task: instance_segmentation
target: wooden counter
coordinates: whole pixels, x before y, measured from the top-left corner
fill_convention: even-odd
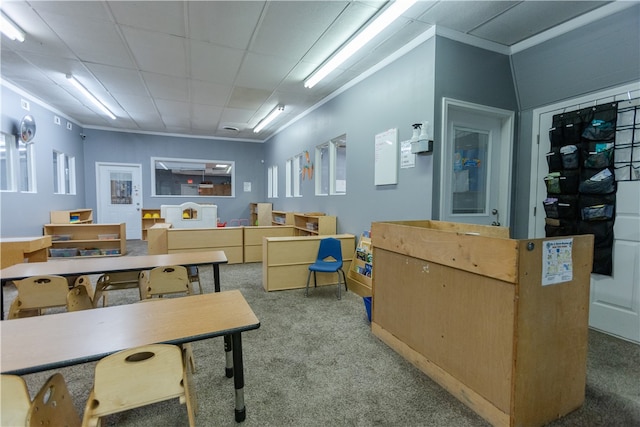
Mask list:
[[[428,221],[372,223],[373,267],[373,297],[372,332],[494,426],[541,426],[580,407],[585,395],[589,292],[593,247],[593,235],[545,239],[519,240],[508,239],[508,230],[501,228]],[[569,263],[559,265],[572,267],[572,277],[556,284],[543,285],[543,280],[554,276],[543,274],[543,261],[554,257],[549,246],[563,239],[570,240]],[[549,263],[549,273],[556,264]]]
[[[264,237],[263,242],[263,286],[266,291],[305,288],[308,274],[308,266],[316,261],[320,240],[329,237],[340,239],[343,258],[343,269],[345,273],[349,270],[355,247],[355,236],[350,234],[334,235],[285,237]],[[337,284],[337,274],[318,274],[318,286],[333,284]]]
[[[35,237],[26,237],[4,238],[0,239],[0,270],[13,265],[25,262],[43,262],[47,261],[48,255],[48,248],[52,246],[51,236],[39,236]]]

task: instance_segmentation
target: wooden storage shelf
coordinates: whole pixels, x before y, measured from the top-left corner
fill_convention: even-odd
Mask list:
[[[296,235],[301,236],[328,235],[336,233],[336,216],[327,216],[322,213],[316,212],[311,213],[294,213],[294,224],[296,231]]]
[[[188,252],[195,251],[218,250],[224,251],[229,264],[243,263],[243,227],[224,227],[220,228],[201,228],[185,229],[165,228],[167,253]]]
[[[89,224],[93,222],[93,216],[92,209],[78,209],[74,210],[50,211],[50,224]]]
[[[565,236],[558,238],[519,240],[510,239],[506,228],[431,221],[398,221],[372,223],[373,268],[372,332],[391,347],[494,426],[542,426],[580,407],[585,397],[590,275],[593,255],[593,235]],[[554,262],[557,247],[564,257]]]
[[[349,269],[347,272],[347,282],[350,290],[363,297],[372,295],[372,262],[373,255],[371,243],[371,238],[361,235]]]
[[[277,226],[290,225],[294,225],[294,212],[276,211],[272,211],[272,216],[271,225]]]
[[[69,253],[75,253],[71,256],[80,256],[80,252],[73,252],[78,250],[89,251],[93,251],[92,255],[88,255],[82,256],[118,256],[126,254],[126,223],[118,224],[44,224],[44,236],[50,236],[51,240],[51,249],[55,252],[60,253],[67,249]],[[50,252],[50,258],[63,258],[68,256],[53,257]]]
[[[165,222],[165,219],[161,217],[161,209],[142,209],[141,213],[142,217],[142,240],[148,240],[148,230],[156,224]]]
[[[315,262],[318,252],[320,240],[327,237],[333,237],[340,240],[343,257],[343,268],[345,272],[349,270],[355,245],[355,236],[350,234],[340,234],[338,235],[315,236],[273,237],[264,237],[263,242],[263,254],[262,258],[263,278],[263,286],[266,291],[270,291],[305,288],[309,270],[308,266]],[[317,286],[336,284],[338,279],[337,274],[318,274]]]
[[[250,203],[249,206],[250,211],[249,226],[267,226],[271,225],[272,215],[272,203]]]
[[[262,262],[262,257],[263,253],[262,249],[263,243],[263,239],[267,237],[290,237],[294,236],[294,226],[259,226],[255,227],[244,227],[244,263],[258,262]]]

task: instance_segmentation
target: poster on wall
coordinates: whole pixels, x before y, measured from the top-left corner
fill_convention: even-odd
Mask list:
[[[375,180],[375,185],[386,185],[397,184],[398,166],[398,133],[396,128],[375,135],[375,161],[374,168]]]
[[[401,154],[400,167],[403,168],[410,168],[415,167],[416,155],[411,152],[411,139],[406,141],[402,141],[400,150]]]
[[[553,285],[573,280],[572,250],[573,238],[566,238],[568,239],[548,240],[543,242],[542,258],[542,286]]]

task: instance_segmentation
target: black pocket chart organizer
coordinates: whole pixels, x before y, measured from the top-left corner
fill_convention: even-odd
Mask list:
[[[566,236],[576,234],[591,234],[595,235],[593,273],[612,275],[613,226],[615,219],[616,193],[616,130],[619,114],[617,101],[555,115],[549,133],[551,144],[551,150],[546,156],[550,172],[545,178],[547,197],[543,202],[546,215],[545,232],[547,237]]]

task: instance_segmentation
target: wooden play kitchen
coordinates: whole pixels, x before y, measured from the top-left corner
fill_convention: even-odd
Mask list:
[[[371,231],[373,250],[373,301],[372,330],[374,334],[494,426],[541,426],[582,406],[585,394],[590,274],[592,269],[593,235],[524,240],[509,239],[507,228],[430,221],[373,222]]]

